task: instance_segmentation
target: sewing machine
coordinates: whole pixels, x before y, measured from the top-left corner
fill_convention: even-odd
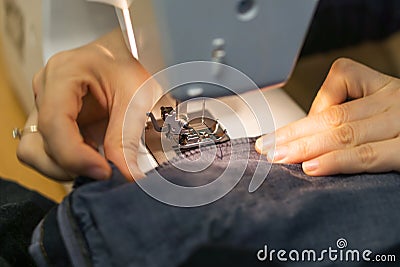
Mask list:
[[[287,81],[294,66],[318,0],[144,0],[53,0],[33,0],[28,3],[22,0],[4,0],[4,9],[0,9],[2,41],[6,59],[13,70],[10,75],[28,112],[33,99],[30,87],[31,77],[54,53],[85,44],[117,25],[116,16],[110,12],[110,6],[91,2],[101,2],[115,6],[119,23],[125,35],[128,47],[150,73],[155,74],[172,66],[194,61],[209,62],[208,66],[201,64],[203,82],[192,82],[176,86],[168,94],[175,102],[166,104],[163,109],[156,107],[148,114],[149,118],[146,129],[156,133],[175,143],[175,149],[189,149],[203,142],[223,142],[231,138],[264,134],[302,117],[306,114],[280,87]],[[148,148],[153,146],[152,138],[141,149],[144,162],[149,162]],[[153,160],[151,164],[141,164],[141,155],[138,161],[144,171],[153,167],[158,163]],[[175,80],[168,73],[163,80]],[[244,128],[236,125],[238,121],[245,122]],[[172,89],[169,84],[162,90]],[[228,91],[226,84],[232,85]],[[261,93],[257,88],[264,88]]]
[[[204,145],[225,142],[231,138],[259,135],[268,132],[283,124],[282,115],[270,110],[267,101],[276,109],[275,103],[279,103],[279,113],[287,114],[298,109],[298,115],[290,116],[296,119],[304,115],[294,103],[286,104],[289,100],[280,93],[267,90],[282,86],[288,79],[293,69],[318,0],[299,1],[287,0],[204,0],[199,1],[177,0],[135,0],[89,0],[114,5],[128,46],[132,53],[153,76],[164,93],[176,101],[176,105],[162,106],[147,113],[149,120],[146,126],[144,141],[148,150],[159,164],[180,153]],[[264,88],[267,92],[263,94],[257,88]],[[222,97],[219,101],[211,101]],[[236,118],[232,120],[232,112]],[[143,156],[146,150],[142,148]]]

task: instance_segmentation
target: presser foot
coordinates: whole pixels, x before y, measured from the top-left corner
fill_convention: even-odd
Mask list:
[[[171,107],[161,107],[161,118],[157,120],[152,112],[146,113],[150,120],[146,123],[145,134],[145,142],[146,146],[159,165],[174,156],[176,156],[189,150],[205,146],[222,143],[230,140],[228,133],[221,123],[208,112],[204,111],[190,113],[183,119],[178,119],[175,110]]]

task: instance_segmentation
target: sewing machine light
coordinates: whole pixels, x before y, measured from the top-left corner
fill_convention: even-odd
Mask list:
[[[120,26],[126,43],[128,47],[134,58],[138,59],[138,52],[136,44],[136,40],[133,29],[131,17],[129,9],[133,1],[134,0],[86,0],[92,2],[99,2],[111,5],[115,7]]]
[[[122,9],[128,9],[131,5],[133,1],[134,0],[88,0],[86,1],[93,2],[99,2],[111,5],[117,8]]]

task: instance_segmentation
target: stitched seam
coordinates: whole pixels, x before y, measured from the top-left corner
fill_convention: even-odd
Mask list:
[[[46,214],[44,218],[42,220],[43,223],[41,224],[40,231],[40,238],[39,243],[40,249],[43,254],[45,260],[49,266],[53,266],[55,265],[51,262],[49,257],[45,249],[43,241],[44,239],[44,221],[47,219],[48,215]]]
[[[177,163],[181,160],[185,159],[188,157],[192,157],[199,154],[199,153],[207,151],[213,148],[215,146],[210,145],[210,146],[203,147],[200,151],[199,147],[185,152],[180,155],[173,158],[170,161],[164,162],[155,168],[156,171],[161,170],[165,168]],[[243,138],[233,139],[223,143],[217,145],[217,147],[222,148],[220,149],[225,148],[236,145],[246,144],[253,145],[257,139],[259,137],[251,137],[247,138]],[[231,155],[231,153],[227,153],[223,155],[226,156]]]

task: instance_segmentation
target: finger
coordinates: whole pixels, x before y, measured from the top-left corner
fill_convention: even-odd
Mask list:
[[[105,159],[91,147],[85,143],[81,135],[76,121],[82,106],[82,99],[86,94],[88,89],[92,86],[97,86],[91,81],[81,82],[73,76],[70,81],[62,83],[57,82],[57,75],[47,75],[51,78],[46,81],[46,91],[40,99],[40,109],[38,125],[39,129],[43,136],[44,140],[45,150],[62,168],[74,173],[91,177],[97,179],[105,179],[111,175],[111,169]]]
[[[392,79],[392,78],[376,71],[366,66],[349,59],[342,58],[335,61],[332,66],[311,107],[309,114],[313,115],[322,111],[331,106],[345,102],[349,98],[361,98],[372,94],[384,88]]]
[[[114,104],[111,110],[109,124],[106,133],[104,147],[106,158],[114,163],[128,180],[140,179],[144,175],[139,168],[137,162],[137,155],[141,138],[145,123],[147,119],[146,112],[150,110],[153,104],[153,97],[154,89],[150,88],[142,89],[138,89],[149,75],[135,60],[132,69],[128,69],[126,73],[120,73],[121,77],[117,80],[124,81],[124,83],[116,86],[121,90],[117,90],[114,99]]]
[[[124,116],[124,112],[117,112],[113,111],[107,131],[104,144],[104,149],[106,158],[113,162],[127,179],[132,181],[143,176],[137,164],[137,156],[140,139],[146,118],[142,113],[141,109],[138,106],[136,116],[130,118],[128,125],[123,125]],[[130,130],[125,131],[124,141],[123,138],[123,127]]]
[[[257,151],[261,151],[264,155],[273,147],[274,143],[278,146],[304,137],[313,135],[342,126],[347,123],[370,118],[384,112],[390,108],[391,103],[385,99],[385,94],[379,94],[355,100],[339,105],[332,106],[317,114],[309,116],[294,122],[277,130],[274,135],[267,135],[257,139],[256,146]]]
[[[36,109],[38,107],[38,103],[41,101],[39,99],[41,94],[43,90],[44,82],[44,68],[41,68],[34,76],[32,80],[32,88],[34,96]]]
[[[72,181],[75,175],[69,173],[64,170],[50,157],[46,153],[43,146],[43,141],[42,137],[40,133],[35,133],[33,134],[29,134],[22,137],[18,146],[17,151],[17,156],[20,161],[25,164],[29,166],[39,172],[45,176],[58,181]]]
[[[349,174],[355,173],[370,172],[374,173],[379,172],[396,171],[400,171],[400,157],[398,157],[398,153],[400,146],[400,138],[398,137],[393,139],[377,142],[365,144],[357,147],[340,150],[325,154],[319,157],[303,163],[303,169],[306,174],[313,176],[318,176],[331,175],[340,173]]]
[[[22,136],[17,149],[17,156],[20,161],[25,164],[35,169],[44,175],[52,179],[60,181],[68,181],[73,179],[74,175],[70,174],[65,171],[59,166],[45,153],[43,145],[43,140],[41,134],[38,132],[35,133],[25,134]],[[36,108],[30,115],[25,125],[25,127],[32,125],[37,125],[37,113]]]
[[[296,163],[303,162],[329,152],[358,146],[358,145],[395,138],[399,134],[400,122],[396,113],[385,112],[376,116],[363,120],[356,121],[342,125],[342,126],[313,135],[307,136],[277,147],[275,150],[271,150],[268,154],[268,159],[275,162],[282,163]],[[375,126],[379,124],[379,128]]]

